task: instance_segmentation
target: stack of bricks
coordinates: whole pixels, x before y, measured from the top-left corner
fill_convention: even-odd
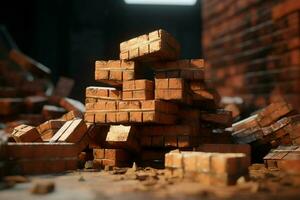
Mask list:
[[[2,26],[0,30],[0,35],[7,35],[7,37],[1,38],[0,43],[0,125],[0,129],[9,134],[15,126],[20,125],[25,123],[29,125],[36,126],[47,120],[57,118],[69,111],[76,110],[84,113],[84,105],[80,102],[73,99],[67,98],[70,94],[74,84],[72,79],[61,77],[53,91],[53,85],[50,80],[51,70],[47,67],[24,54],[13,45],[10,43],[13,42],[7,38],[11,38]]]
[[[263,157],[271,148],[275,148],[281,145],[286,145],[299,144],[299,125],[300,119],[291,105],[285,101],[281,101],[272,103],[265,108],[259,111],[255,114],[243,120],[233,124],[232,127],[233,131],[232,135],[236,143],[245,144],[247,143],[252,145],[253,149],[253,158],[259,159]]]
[[[241,176],[248,177],[248,169],[249,163],[246,155],[242,153],[216,153],[194,152],[188,152],[175,150],[167,154],[165,160],[165,167],[169,170],[170,176],[175,177],[191,178],[197,180],[202,184],[218,186],[230,185],[234,185]]]
[[[131,39],[120,44],[120,60],[95,61],[95,80],[111,87],[86,87],[86,105],[85,122],[110,130],[97,135],[104,140],[98,139],[98,145],[94,143],[94,164],[99,167],[111,166],[115,167],[122,166],[129,166],[134,161],[141,166],[163,166],[165,153],[175,148],[191,150],[202,143],[231,143],[231,134],[225,131],[225,127],[230,127],[232,123],[232,117],[230,112],[220,109],[218,105],[219,97],[215,90],[206,84],[204,77],[204,59],[178,60],[180,49],[179,44],[170,34],[163,30],[159,30]],[[109,142],[112,137],[114,142]]]
[[[210,0],[204,0],[202,6],[203,32],[202,36],[203,51],[209,78],[214,82],[219,92],[222,96],[239,96],[243,98],[248,112],[254,109],[262,108],[277,99],[278,95],[284,95],[291,104],[298,110],[300,109],[299,103],[300,97],[299,92],[300,78],[299,73],[300,59],[300,40],[299,18],[300,4],[298,0],[276,0],[278,1],[250,0],[237,1],[231,0],[226,1]]]
[[[8,143],[3,145],[1,144],[0,156],[3,156],[3,148],[5,151],[4,156],[7,161],[5,164],[6,174],[31,174],[54,173],[63,172],[69,170],[76,170],[79,166],[79,154],[88,147],[91,142],[94,131],[93,126],[89,126],[84,122],[82,113],[75,111],[71,111],[57,119],[50,120],[43,123],[36,127],[23,124],[15,127],[9,136]]]

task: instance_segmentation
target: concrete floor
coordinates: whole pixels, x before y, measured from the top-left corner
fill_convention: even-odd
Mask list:
[[[165,178],[162,170],[152,170],[140,173],[138,179],[134,173],[118,174],[113,174],[107,171],[95,172],[78,171],[55,175],[29,176],[30,182],[26,183],[17,184],[13,187],[6,189],[0,191],[0,200],[18,200],[22,199],[27,200],[33,200],[42,198],[52,200],[84,200],[107,199],[111,200],[116,199],[128,200],[141,199],[147,200],[148,199],[225,199],[272,199],[272,200],[279,199],[300,199],[300,185],[293,182],[288,178],[277,172],[269,172],[258,169],[250,171],[251,178],[251,182],[240,182],[235,186],[225,187],[205,186],[198,183],[185,180],[170,180]],[[35,195],[30,192],[35,183],[41,181],[53,181],[55,184],[55,190],[51,193],[44,195]]]

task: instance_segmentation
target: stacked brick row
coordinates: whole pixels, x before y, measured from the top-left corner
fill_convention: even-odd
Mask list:
[[[214,82],[216,87],[222,96],[239,96],[243,98],[249,109],[254,108],[261,108],[267,105],[271,102],[277,100],[279,94],[284,95],[293,106],[298,110],[299,106],[298,102],[300,98],[299,91],[299,83],[300,79],[299,72],[299,10],[300,6],[298,0],[282,0],[274,1],[252,0],[234,1],[236,0],[218,1],[204,0],[202,12],[203,24],[203,51],[207,66],[209,69],[207,75]]]
[[[271,148],[275,148],[281,145],[298,145],[300,140],[299,125],[299,115],[295,111],[291,105],[285,101],[281,101],[279,102],[275,102],[266,107],[250,117],[233,124],[232,127],[233,131],[232,135],[236,143],[245,144],[252,144],[253,157],[254,161],[261,161],[260,159],[264,157],[268,153]]]
[[[204,63],[203,59],[178,60],[180,49],[178,42],[168,33],[162,29],[131,39],[120,44],[120,60],[96,61],[95,66],[95,80],[109,85],[109,87],[86,87],[86,105],[85,121],[98,127],[102,130],[107,130],[98,134],[99,139],[93,144],[94,164],[99,167],[111,166],[116,167],[131,166],[134,160],[141,166],[156,165],[163,166],[165,153],[173,149],[191,149],[202,143],[231,143],[230,134],[223,129],[232,125],[232,117],[230,112],[219,109],[218,104],[219,97],[215,91],[207,86],[204,80]]]

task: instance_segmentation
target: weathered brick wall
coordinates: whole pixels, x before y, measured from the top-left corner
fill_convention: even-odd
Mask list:
[[[202,12],[203,24],[203,33],[202,40],[204,57],[209,70],[208,77],[214,82],[222,96],[240,96],[244,99],[248,106],[262,107],[280,96],[277,94],[283,94],[287,99],[291,103],[298,109],[300,109],[300,28],[300,0],[203,0]]]

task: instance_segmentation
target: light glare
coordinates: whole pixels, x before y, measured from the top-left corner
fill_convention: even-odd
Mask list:
[[[197,0],[125,0],[125,3],[128,4],[140,4],[157,5],[177,5],[188,6],[192,6],[196,4]]]

